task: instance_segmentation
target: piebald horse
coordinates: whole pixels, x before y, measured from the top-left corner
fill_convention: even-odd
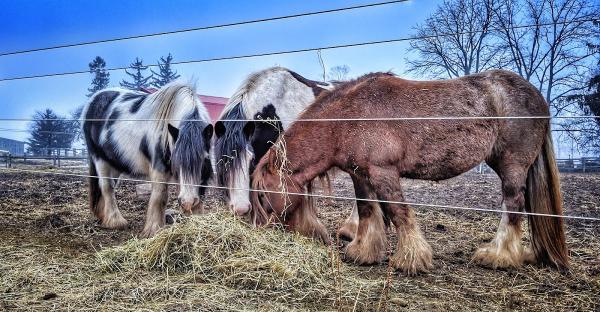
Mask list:
[[[215,132],[216,136],[214,148],[216,163],[217,182],[221,186],[227,187],[229,205],[233,212],[239,215],[247,213],[250,207],[249,189],[250,185],[250,176],[256,164],[278,137],[319,94],[333,88],[332,84],[309,80],[290,70],[282,67],[273,67],[249,75],[229,100],[215,125]]]
[[[123,228],[128,224],[118,209],[114,191],[116,178],[123,174],[152,181],[152,191],[142,234],[143,238],[152,236],[165,224],[165,208],[168,197],[168,188],[166,183],[176,179],[179,183],[179,192],[178,199],[184,213],[200,213],[202,209],[201,199],[206,189],[197,185],[205,185],[212,175],[212,168],[209,155],[213,130],[207,110],[196,95],[194,88],[181,83],[172,83],[151,94],[118,88],[105,89],[96,93],[84,109],[82,116],[83,131],[90,158],[89,173],[89,207],[104,228]]]
[[[370,74],[342,85],[316,99],[259,162],[253,175],[253,188],[264,192],[253,192],[251,213],[259,225],[275,218],[291,230],[326,240],[327,232],[312,211],[311,198],[300,195],[282,195],[280,191],[304,193],[312,180],[334,166],[352,175],[356,197],[372,201],[358,201],[359,225],[355,236],[346,249],[346,259],[363,264],[381,262],[386,256],[385,223],[391,221],[398,235],[397,250],[390,260],[390,265],[410,275],[429,270],[432,266],[432,250],[418,226],[413,209],[405,204],[400,182],[402,177],[436,181],[456,177],[484,161],[498,174],[502,182],[502,218],[495,238],[475,252],[474,261],[490,267],[517,267],[526,262],[540,262],[562,269],[568,268],[568,257],[562,217],[528,215],[532,252],[521,245],[521,215],[509,213],[523,211],[541,214],[562,215],[562,208],[558,173],[553,151],[548,106],[541,94],[533,85],[510,71],[494,70],[445,81],[412,81],[381,73]],[[472,118],[437,120],[356,120],[363,118],[419,117],[438,117],[442,116],[468,117]],[[323,119],[327,118],[355,119],[351,121],[302,121],[302,119]],[[481,117],[508,117],[512,116],[535,117],[523,119],[476,118]]]

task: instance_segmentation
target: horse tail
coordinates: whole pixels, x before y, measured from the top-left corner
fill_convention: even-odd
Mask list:
[[[97,218],[101,220],[102,205],[101,200],[102,195],[99,183],[99,180],[95,164],[93,161],[91,156],[88,156],[89,169],[88,186],[88,193],[89,207],[92,212]]]
[[[558,217],[554,217],[534,215],[528,215],[529,226],[532,243],[532,248],[537,260],[545,264],[552,265],[561,270],[567,270],[569,266],[568,252],[566,244],[562,214],[562,202],[560,188],[558,169],[556,164],[552,141],[551,131],[549,127],[542,148],[535,161],[529,169],[527,177],[526,199],[525,208],[528,212],[540,214],[547,214],[558,215]]]

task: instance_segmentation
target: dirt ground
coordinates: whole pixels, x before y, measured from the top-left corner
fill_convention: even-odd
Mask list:
[[[102,284],[71,282],[71,276],[81,271],[77,264],[93,257],[99,249],[121,244],[137,235],[141,229],[147,199],[135,197],[135,183],[123,182],[118,189],[117,199],[124,216],[130,221],[130,228],[122,231],[100,229],[87,208],[86,182],[85,178],[0,171],[0,309],[15,310],[127,309],[174,310],[236,310],[223,301],[223,306],[205,305],[201,298],[192,298],[184,291],[177,292],[166,286],[166,293],[152,292],[141,297],[144,301],[136,301],[140,292],[162,287],[151,287],[154,276],[140,271],[140,287],[118,286],[125,291],[106,297],[102,289],[110,283],[109,278]],[[477,247],[493,238],[499,219],[496,213],[450,210],[428,207],[416,208],[421,228],[434,251],[434,269],[429,273],[410,278],[395,273],[390,279],[385,308],[392,310],[430,311],[435,310],[455,310],[600,311],[600,222],[567,219],[567,235],[572,263],[572,272],[565,276],[552,269],[529,265],[519,269],[495,270],[480,267],[470,262],[471,257]],[[493,174],[468,173],[453,179],[437,183],[407,180],[403,182],[407,202],[426,203],[498,209],[500,204],[499,179]],[[600,217],[600,174],[562,174],[561,179],[566,215]],[[322,219],[333,234],[352,209],[353,202],[326,199],[317,201]],[[356,273],[367,279],[379,280],[386,279],[388,266],[384,264],[358,267]],[[353,197],[351,182],[340,174],[334,181],[334,194]],[[97,306],[83,305],[60,292],[81,293],[97,302]],[[219,192],[210,192],[207,205],[212,211],[224,208]],[[336,307],[328,303],[316,304],[299,309],[318,310],[351,310],[353,307]],[[246,310],[271,310],[272,306],[267,304],[262,306],[247,306]],[[172,187],[169,207],[176,209],[174,191]],[[394,234],[390,233],[388,252],[393,252]]]

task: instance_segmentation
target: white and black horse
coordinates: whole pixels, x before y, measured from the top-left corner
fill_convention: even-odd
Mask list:
[[[178,199],[184,213],[199,213],[202,209],[201,199],[205,191],[204,187],[197,186],[206,184],[212,175],[212,168],[209,155],[213,130],[207,110],[196,95],[194,88],[184,84],[172,83],[151,94],[117,88],[106,89],[96,93],[84,109],[82,115],[83,130],[90,157],[89,206],[104,228],[123,228],[128,224],[117,207],[114,190],[117,178],[122,174],[138,178],[149,179],[153,182],[151,195],[142,236],[147,237],[153,236],[165,223],[165,208],[168,197],[168,182],[176,180],[180,185]]]
[[[322,92],[333,88],[332,84],[309,80],[288,69],[280,67],[273,67],[252,74],[246,79],[230,99],[215,126],[216,139],[214,149],[216,164],[217,181],[219,185],[229,188],[227,193],[230,208],[238,215],[242,215],[248,212],[251,204],[249,195],[250,177],[255,165],[277,139],[282,131],[285,131],[304,109]]]

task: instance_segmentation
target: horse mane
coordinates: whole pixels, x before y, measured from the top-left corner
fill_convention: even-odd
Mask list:
[[[195,87],[179,82],[174,82],[160,88],[157,92],[150,95],[149,104],[154,105],[153,114],[153,118],[157,120],[156,124],[164,144],[164,146],[167,146],[169,141],[168,127],[169,121],[175,117],[174,115],[177,111],[177,103],[176,99],[178,95],[185,96],[184,105],[190,105],[190,111],[195,111],[197,108],[195,94]]]
[[[267,174],[268,166],[272,163],[271,156],[271,150],[269,150],[265,156],[261,160],[255,169],[254,173],[252,175],[252,190],[250,196],[251,201],[250,218],[254,226],[260,226],[265,225],[269,222],[270,209],[268,210],[264,207],[260,199],[260,192],[265,190],[265,184],[264,182],[265,174]]]
[[[339,82],[339,81],[334,82],[335,88],[329,92],[322,93],[321,95],[316,98],[312,105],[308,105],[307,109],[314,106],[318,103],[328,102],[332,100],[340,97],[344,95],[349,91],[359,84],[367,82],[383,77],[395,77],[396,75],[391,72],[372,72],[348,81]]]
[[[203,177],[204,162],[199,160],[211,160],[205,157],[206,148],[209,143],[205,141],[203,131],[209,122],[198,121],[200,118],[198,111],[194,111],[190,114],[186,115],[185,119],[192,119],[196,121],[186,120],[181,122],[179,134],[177,142],[173,150],[171,161],[171,169],[175,175],[179,175],[177,168],[180,168],[189,173],[193,177]],[[200,181],[186,181],[189,183],[197,183]],[[212,176],[212,170],[208,177]]]
[[[245,137],[242,135],[235,135],[242,133],[245,122],[236,120],[243,120],[247,117],[244,116],[243,107],[240,105],[235,105],[221,118],[227,120],[233,120],[222,122],[227,125],[225,133],[222,138],[216,140],[214,146],[214,150],[216,166],[217,181],[219,185],[226,186],[227,182],[230,177],[230,172],[233,172],[239,169],[244,170],[250,170],[247,168],[242,168],[242,164],[239,156],[247,143]],[[237,155],[230,156],[231,153],[235,153]],[[229,171],[229,169],[234,169],[234,171]]]
[[[237,106],[245,102],[244,99],[248,93],[252,92],[256,87],[261,77],[267,74],[276,72],[281,71],[289,71],[285,68],[276,66],[262,70],[254,72],[247,76],[246,78],[230,98],[225,106],[218,119],[222,119],[232,110]],[[245,116],[248,117],[253,117],[251,116]]]

